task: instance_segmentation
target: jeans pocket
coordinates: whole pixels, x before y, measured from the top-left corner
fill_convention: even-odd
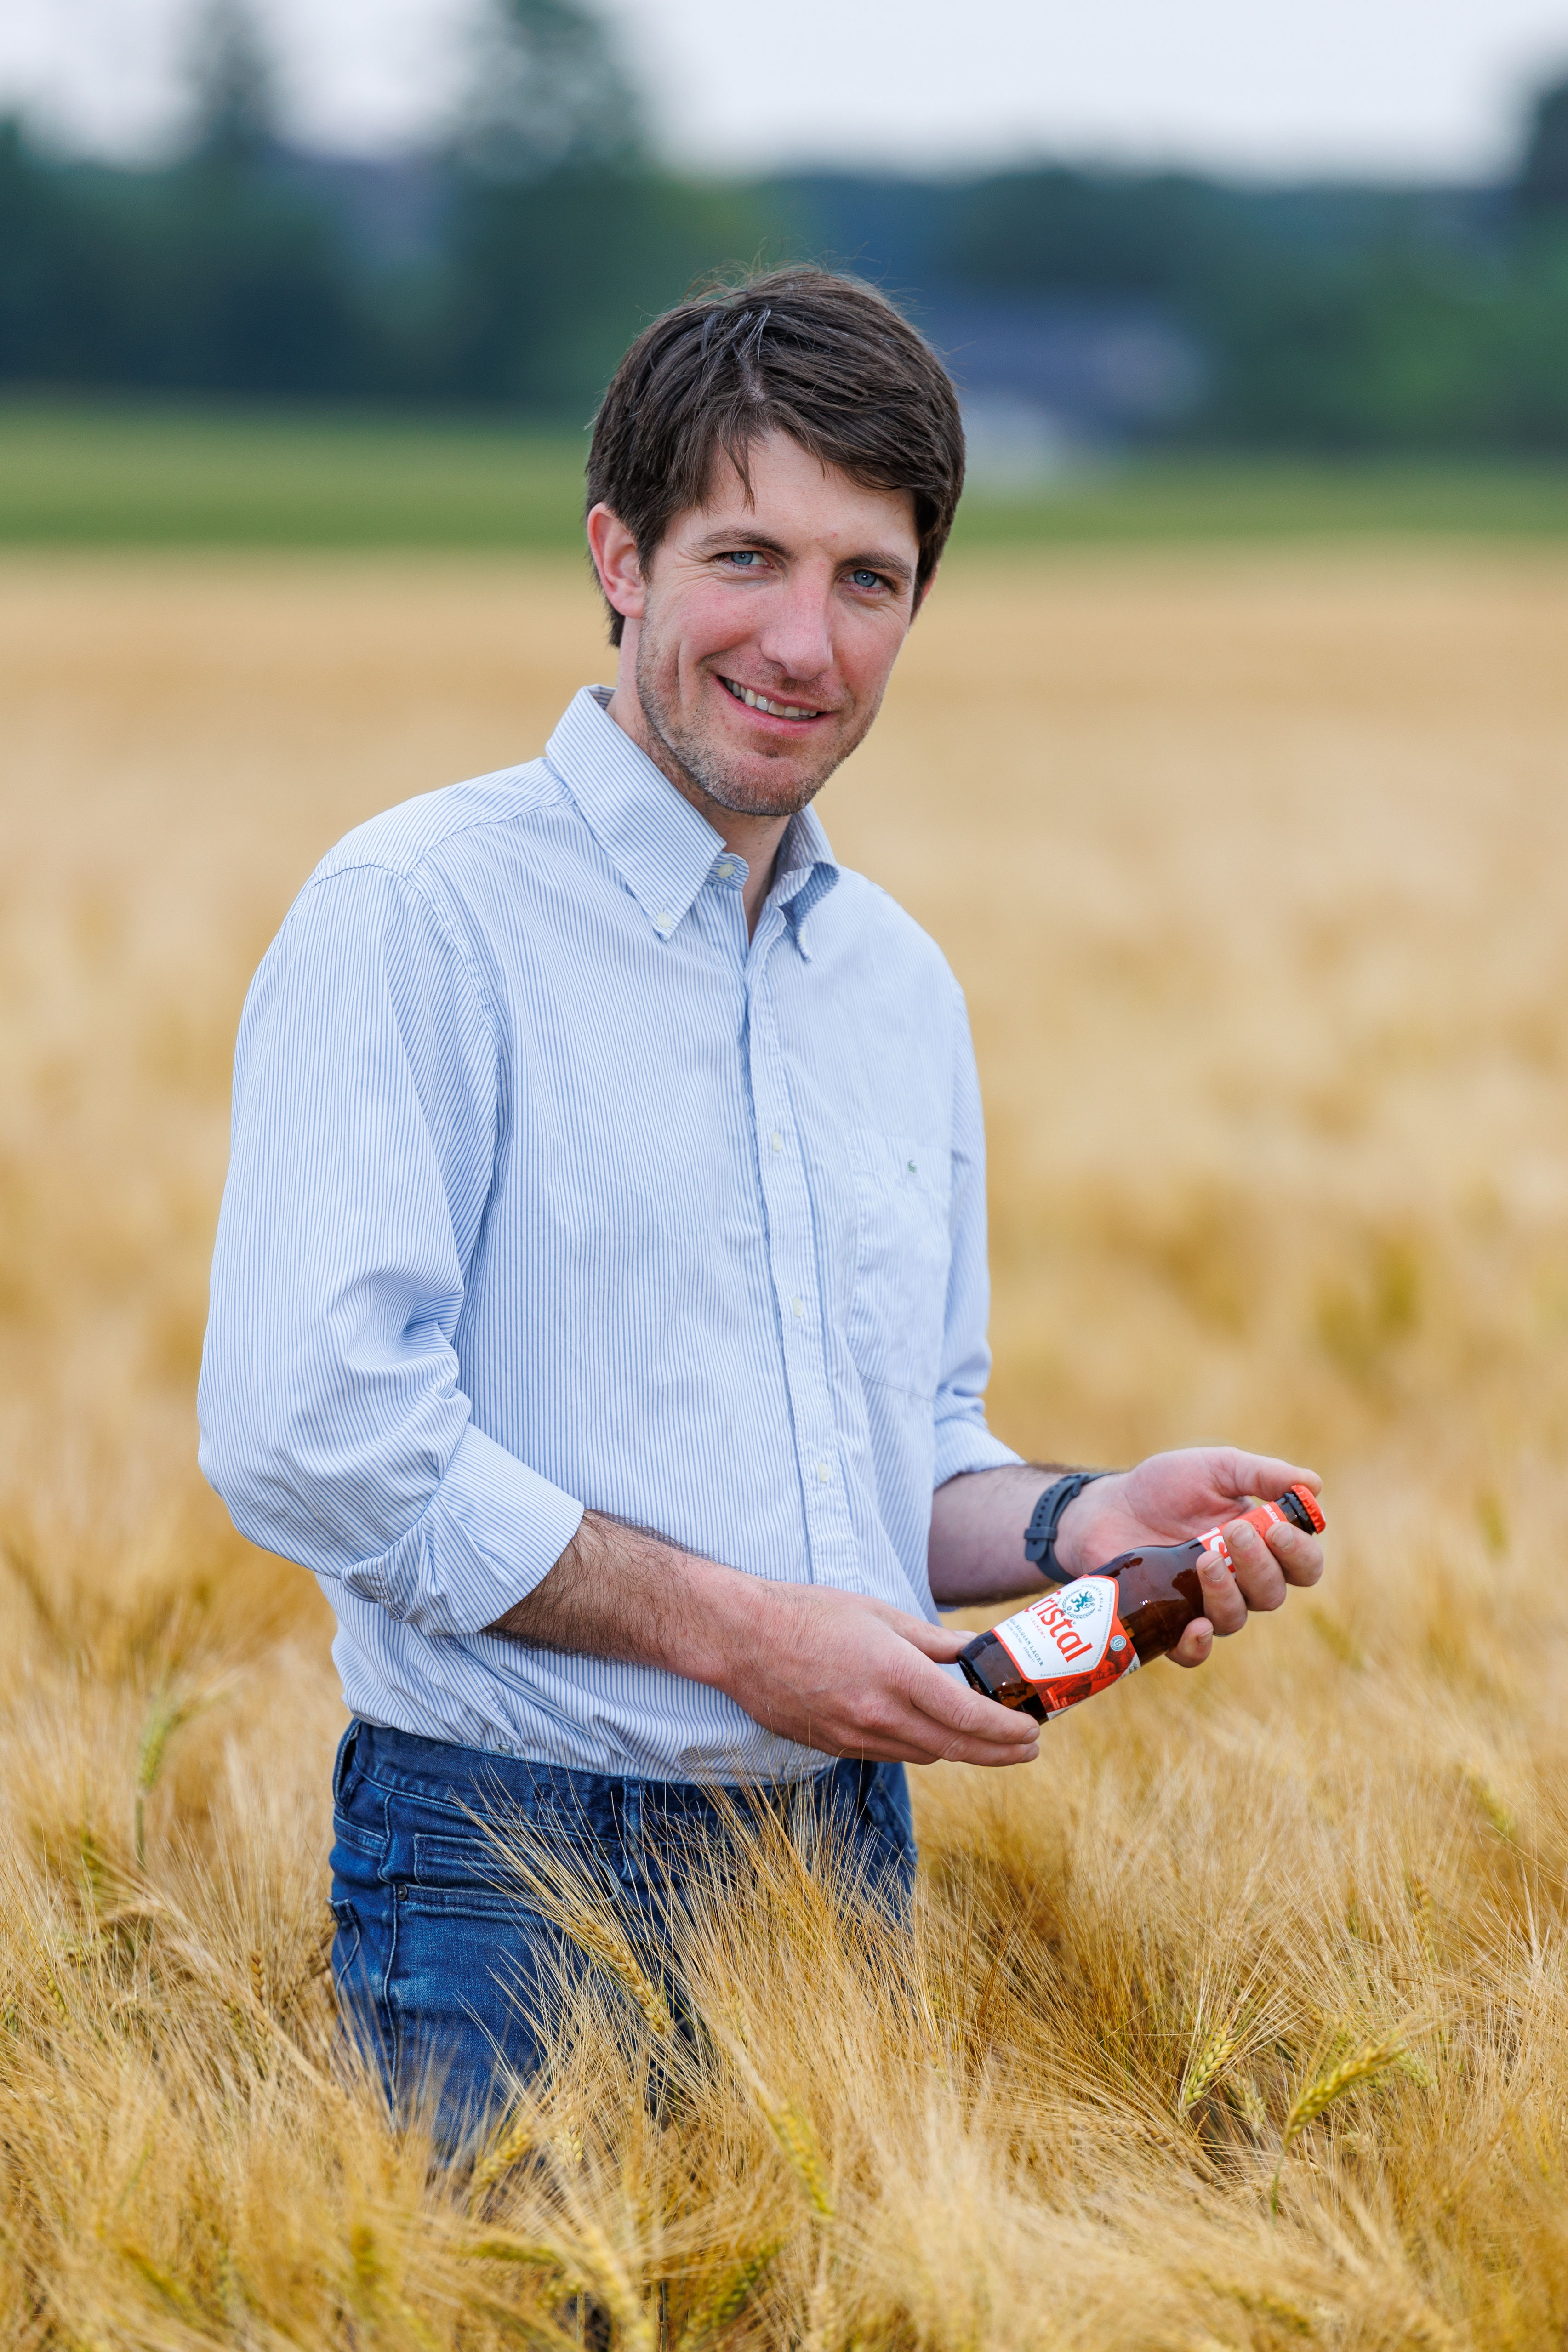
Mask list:
[[[463,1836],[416,1831],[412,1839],[414,1881],[422,1886],[500,1890],[508,1885],[509,1876],[505,1856],[499,1845],[484,1836]]]
[[[346,1810],[360,1775],[355,1768],[355,1754],[363,1727],[356,1717],[350,1723],[340,1742],[335,1755],[331,1785],[334,1809],[341,1811]]]
[[[524,1891],[509,1871],[503,1853],[489,1840],[416,1832],[412,1840],[413,1876],[402,1893],[401,1901],[424,1914],[510,1916],[526,1907]]]
[[[377,1836],[373,1830],[345,1818],[341,1812],[333,1815],[334,1840],[330,1857],[334,1899],[340,1897],[346,1902],[363,1895],[374,1908],[387,1841],[384,1835]]]

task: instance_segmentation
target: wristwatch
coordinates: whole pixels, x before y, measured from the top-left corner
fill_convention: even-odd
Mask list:
[[[1039,1497],[1025,1536],[1025,1557],[1047,1579],[1060,1585],[1071,1580],[1057,1560],[1054,1540],[1062,1517],[1070,1503],[1089,1485],[1110,1473],[1094,1470],[1074,1472],[1047,1486]]]

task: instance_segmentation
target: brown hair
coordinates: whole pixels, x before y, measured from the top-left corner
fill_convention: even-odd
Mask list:
[[[595,423],[586,474],[586,507],[605,503],[632,534],[646,567],[675,516],[704,502],[719,456],[728,456],[749,491],[748,450],[756,438],[778,431],[865,487],[910,492],[919,542],[914,603],[919,605],[948,537],[963,481],[963,440],[956,393],[936,354],[887,298],[867,283],[799,266],[706,290],[656,319],[633,342],[615,373]],[[610,642],[621,643],[623,618],[610,611]]]

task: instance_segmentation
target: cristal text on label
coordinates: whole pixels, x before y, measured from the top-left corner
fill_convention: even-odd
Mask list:
[[[1066,1664],[1090,1654],[1091,1645],[1080,1637],[1058,1601],[1053,1599],[1036,1605],[1033,1612],[1042,1626],[1050,1635]]]

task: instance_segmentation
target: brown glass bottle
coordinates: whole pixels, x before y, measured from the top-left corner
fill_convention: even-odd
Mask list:
[[[1187,1624],[1205,1613],[1198,1563],[1205,1551],[1229,1561],[1218,1527],[1184,1544],[1128,1551],[1066,1586],[1054,1588],[1017,1615],[974,1637],[957,1661],[973,1688],[1044,1722],[1175,1646]],[[1264,1530],[1282,1521],[1316,1534],[1325,1522],[1311,1491],[1298,1485],[1279,1499],[1234,1515]]]

